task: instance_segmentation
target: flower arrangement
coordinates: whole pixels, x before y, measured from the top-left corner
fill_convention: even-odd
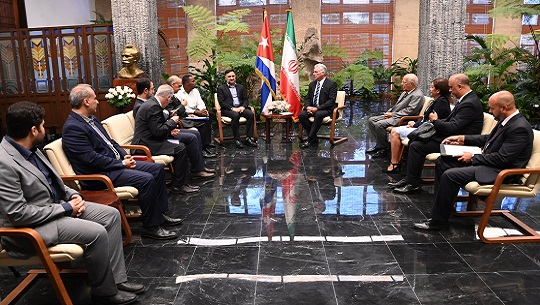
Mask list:
[[[291,105],[286,102],[287,101],[281,100],[275,100],[277,101],[272,101],[270,105],[268,107],[268,111],[272,113],[277,114],[285,112],[288,112]]]
[[[117,86],[114,88],[110,88],[105,96],[107,99],[109,104],[112,106],[120,109],[128,105],[132,102],[132,99],[136,97],[131,88],[126,86],[120,87],[122,86]]]

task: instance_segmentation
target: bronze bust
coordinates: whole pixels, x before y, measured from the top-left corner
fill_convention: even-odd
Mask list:
[[[118,77],[123,78],[136,78],[144,74],[144,71],[140,69],[136,66],[137,63],[140,58],[140,54],[138,49],[135,45],[131,44],[127,44],[123,50],[121,55],[122,57],[122,63],[124,67],[118,72]]]

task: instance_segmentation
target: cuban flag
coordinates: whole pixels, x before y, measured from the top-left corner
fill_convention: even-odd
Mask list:
[[[256,71],[262,81],[261,92],[261,105],[262,113],[266,114],[268,107],[275,98],[276,96],[276,84],[274,60],[270,30],[266,11],[264,11],[264,19],[260,37],[260,41],[258,46],[256,64]]]
[[[298,72],[299,68],[296,51],[296,44],[293,20],[291,10],[287,10],[287,22],[286,33],[284,41],[280,77],[280,92],[283,99],[287,101],[287,103],[291,105],[289,111],[293,113],[293,118],[296,123],[298,120],[298,116],[301,110],[300,95],[299,76]]]

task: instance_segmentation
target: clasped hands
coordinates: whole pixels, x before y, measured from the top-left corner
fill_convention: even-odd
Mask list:
[[[84,212],[86,207],[84,205],[85,202],[80,195],[76,194],[71,197],[71,201],[70,199],[68,202],[71,206],[73,210],[71,214],[71,217],[78,217]]]
[[[306,110],[309,114],[314,115],[318,110],[318,108],[313,106],[310,106],[306,107]]]
[[[245,109],[245,107],[241,106],[239,107],[233,107],[231,110],[238,113],[242,113]]]
[[[125,155],[123,160],[122,163],[126,168],[131,169],[136,167],[136,160],[130,155]]]
[[[450,136],[446,138],[442,141],[442,144],[459,145],[464,145],[464,135],[459,135],[455,136]],[[457,157],[459,162],[460,161],[466,163],[470,163],[472,160],[473,154],[469,152],[464,152],[463,154],[455,155],[452,157]]]

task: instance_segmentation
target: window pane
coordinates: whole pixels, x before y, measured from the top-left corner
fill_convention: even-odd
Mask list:
[[[373,0],[372,2],[373,4],[384,3],[390,3],[390,0]]]
[[[322,3],[325,4],[340,4],[340,0],[322,0]]]
[[[373,13],[373,17],[372,24],[389,24],[390,22],[390,14],[388,13]]]
[[[236,5],[236,0],[219,0],[218,5],[221,6],[231,6]]]
[[[369,13],[367,12],[344,12],[343,15],[343,24],[369,24]]]
[[[243,6],[251,6],[264,5],[266,4],[266,0],[240,0],[240,5]]]
[[[273,14],[271,15],[270,16],[270,20],[269,20],[271,24],[286,24],[287,19],[287,15],[285,14]]]
[[[338,13],[333,13],[329,14],[323,14],[322,17],[322,23],[325,24],[340,24],[340,14]]]
[[[269,0],[269,4],[287,4],[288,2],[288,0]]]
[[[528,16],[524,15],[522,19],[522,25],[538,25],[538,15]]]
[[[489,15],[487,14],[472,14],[472,24],[489,24]]]
[[[491,2],[491,0],[473,0],[472,3],[473,4],[490,4]]]
[[[369,4],[369,0],[343,0],[343,4]]]
[[[540,4],[540,0],[524,0],[524,4]]]

